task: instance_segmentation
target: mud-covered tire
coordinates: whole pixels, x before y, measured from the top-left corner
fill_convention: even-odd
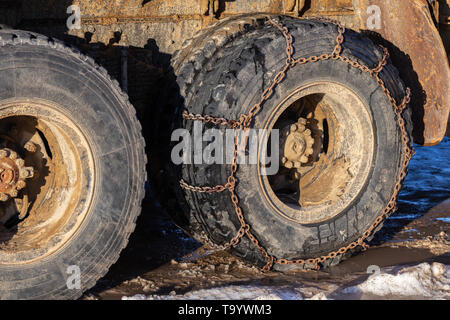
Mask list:
[[[37,101],[57,107],[59,113],[64,114],[85,137],[92,155],[94,177],[90,204],[83,219],[74,232],[55,252],[25,263],[15,263],[21,258],[10,253],[10,263],[4,260],[0,265],[0,299],[76,299],[97,282],[117,260],[122,249],[127,245],[129,236],[134,230],[136,220],[141,210],[141,204],[144,194],[146,156],[144,151],[145,145],[134,109],[116,81],[110,78],[105,69],[101,68],[90,58],[56,40],[33,33],[7,29],[0,31],[0,105],[13,104],[19,101],[33,103]],[[76,278],[79,274],[79,283]]]
[[[355,199],[336,216],[318,223],[300,224],[275,214],[261,190],[256,165],[241,164],[236,175],[238,180],[236,191],[244,216],[254,235],[266,250],[278,259],[314,258],[345,246],[359,238],[383,211],[392,195],[403,160],[401,133],[393,107],[374,78],[368,74],[341,61],[327,60],[297,66],[289,70],[284,81],[275,88],[274,93],[263,105],[262,110],[255,117],[254,128],[263,128],[272,110],[295,89],[317,81],[326,81],[340,84],[352,90],[363,102],[371,118],[375,140],[372,165],[369,176]],[[184,53],[181,63],[177,54],[175,72],[183,101],[178,114],[184,109],[191,113],[234,119],[248,112],[259,99],[262,92],[285,64],[285,40],[279,31],[264,23],[264,19],[243,18],[245,28],[232,28],[239,30],[227,38],[199,36],[201,46],[192,49],[192,40],[186,46],[191,53]],[[236,234],[240,226],[228,192],[206,194],[184,190],[178,191],[180,202],[188,203],[182,217],[174,214],[174,220],[190,234],[202,241],[204,233],[215,244],[225,244]],[[331,53],[336,43],[337,27],[327,22],[280,17],[279,21],[288,28],[294,39],[295,58]],[[383,57],[382,50],[365,37],[351,30],[345,30],[342,55],[374,69]],[[229,174],[229,165],[203,165],[182,164],[179,177],[194,186],[212,186],[224,184]],[[380,74],[393,96],[399,101],[404,97],[405,89],[397,71],[389,61]],[[232,250],[234,254],[256,265],[262,266],[267,262],[245,235]],[[334,265],[359,248],[326,261],[325,266]],[[178,125],[189,130],[192,135],[193,121],[179,120]],[[408,111],[403,112],[407,122],[410,116]],[[287,267],[276,265],[281,271]],[[212,27],[215,33],[221,32]]]

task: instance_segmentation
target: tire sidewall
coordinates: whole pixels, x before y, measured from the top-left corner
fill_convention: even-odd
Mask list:
[[[140,209],[141,191],[145,179],[142,175],[143,169],[143,151],[140,146],[139,133],[130,121],[134,115],[127,112],[127,102],[103,70],[96,69],[67,48],[52,48],[27,44],[1,47],[0,52],[1,103],[18,100],[33,100],[37,99],[58,105],[61,111],[78,126],[88,142],[93,157],[95,170],[95,185],[91,204],[88,213],[74,235],[56,252],[37,261],[25,264],[0,266],[0,296],[4,299],[65,299],[78,297],[101,277],[118,257],[118,253],[125,246],[128,236],[134,228],[134,223]],[[70,286],[71,276],[74,275],[73,266],[79,267],[80,286]]]
[[[286,97],[299,88],[315,82],[329,81],[341,84],[355,93],[364,104],[372,119],[374,139],[373,164],[366,183],[352,203],[338,215],[323,223],[303,225],[290,221],[275,213],[264,197],[259,182],[259,175],[256,165],[240,165],[237,174],[238,181],[236,192],[247,223],[251,226],[252,232],[269,253],[278,258],[309,258],[324,254],[350,243],[360,237],[383,211],[392,195],[401,166],[402,155],[401,134],[392,105],[373,77],[341,61],[327,60],[297,66],[289,70],[285,79],[276,87],[272,96],[263,104],[262,109],[255,117],[254,128],[263,128],[271,112]],[[236,39],[232,45],[228,45],[203,67],[208,71],[198,75],[185,96],[185,105],[190,112],[237,120],[241,114],[246,114],[259,100],[262,92],[285,64],[285,40],[272,27],[264,27]],[[236,233],[240,226],[228,193],[205,195],[186,191],[185,196],[198,222],[204,226],[211,239],[218,243],[228,242]],[[289,28],[293,36],[296,58],[332,52],[336,33],[332,31],[332,27],[316,22],[291,22]],[[375,67],[381,59],[381,50],[368,40],[349,30],[345,36],[343,54],[350,57],[357,56],[356,60],[363,59],[361,63]],[[182,170],[182,178],[194,185],[222,185],[229,175],[229,166],[195,166],[185,165]],[[256,250],[249,252],[251,244],[245,236],[233,250],[235,254],[255,263],[264,265],[264,260]],[[391,65],[387,65],[380,74],[396,98],[403,86],[397,74]],[[192,132],[193,121],[185,121],[183,126]],[[311,27],[298,26],[303,23]]]
[[[237,175],[239,183],[236,190],[248,223],[252,226],[252,230],[263,246],[270,248],[269,253],[279,257],[297,257],[299,250],[303,252],[304,257],[311,257],[318,254],[323,254],[336,248],[336,242],[341,246],[346,245],[360,237],[381,213],[392,195],[399,171],[401,156],[400,134],[397,125],[393,108],[382,91],[371,78],[368,74],[354,72],[353,78],[347,75],[354,70],[349,70],[338,61],[325,61],[297,67],[290,70],[286,78],[277,88],[274,96],[265,103],[261,111],[255,118],[255,128],[264,128],[272,111],[281,103],[284,98],[290,95],[299,88],[318,82],[332,82],[341,84],[357,94],[367,109],[372,119],[375,147],[373,151],[372,166],[364,185],[355,198],[344,210],[334,217],[322,223],[306,224],[300,224],[287,219],[276,213],[267,200],[260,184],[259,171],[257,165],[240,165]]]

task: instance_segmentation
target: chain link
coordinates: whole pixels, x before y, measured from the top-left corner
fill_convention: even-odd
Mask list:
[[[222,192],[228,190],[240,227],[237,233],[227,244],[217,245],[213,243],[203,234],[206,245],[214,250],[226,250],[238,244],[245,234],[265,259],[266,263],[262,270],[269,271],[275,263],[283,265],[291,264],[312,266],[316,270],[320,269],[321,264],[359,246],[365,251],[368,247],[367,240],[378,226],[391,214],[396,211],[397,200],[403,181],[406,176],[410,160],[414,154],[414,150],[409,145],[409,139],[402,113],[410,101],[411,92],[409,88],[406,89],[406,94],[402,101],[398,104],[379,75],[389,59],[389,51],[383,47],[383,56],[378,65],[372,69],[342,55],[345,29],[339,22],[327,18],[319,17],[315,20],[329,22],[337,25],[338,34],[336,38],[336,44],[331,54],[294,59],[293,55],[294,51],[293,44],[293,39],[288,29],[276,20],[270,18],[265,22],[281,32],[286,41],[286,62],[282,69],[274,78],[270,86],[264,90],[259,100],[250,110],[247,114],[241,115],[237,121],[214,117],[191,114],[185,111],[182,116],[187,120],[200,121],[233,128],[248,130],[254,118],[262,108],[262,104],[272,96],[275,87],[285,79],[287,71],[295,66],[318,61],[332,60],[339,60],[371,75],[377,82],[393,107],[401,133],[404,156],[401,169],[396,182],[393,193],[388,203],[382,212],[360,238],[341,248],[319,257],[307,259],[279,259],[272,255],[263,247],[252,233],[251,228],[246,222],[235,190],[236,184],[236,173],[238,169],[237,163],[239,143],[238,134],[235,134],[234,141],[233,161],[230,167],[230,174],[225,185],[219,185],[212,187],[203,187],[191,186],[181,179],[180,184],[182,188],[195,192],[206,193]],[[247,139],[243,144],[244,149],[247,144]]]

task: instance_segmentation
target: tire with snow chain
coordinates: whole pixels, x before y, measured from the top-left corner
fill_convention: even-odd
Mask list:
[[[15,188],[6,187],[0,180],[0,195],[2,199],[0,214],[0,299],[74,299],[93,286],[109,269],[127,243],[141,209],[144,190],[146,158],[140,124],[126,94],[122,92],[117,82],[112,80],[104,69],[95,64],[93,60],[55,40],[34,33],[6,29],[0,31],[0,165],[5,173],[7,163],[17,169],[20,180],[8,178]]]
[[[392,196],[405,156],[402,146],[402,135],[393,106],[373,76],[342,61],[330,59],[298,65],[288,70],[283,81],[275,87],[274,92],[262,105],[261,111],[255,115],[252,128],[267,129],[271,137],[270,141],[258,138],[258,155],[262,154],[271,140],[278,141],[279,169],[275,174],[263,175],[262,162],[239,164],[236,174],[237,181],[235,190],[246,222],[250,225],[252,233],[269,254],[279,259],[309,259],[328,254],[359,239],[381,214]],[[194,121],[181,119],[181,111],[228,119],[237,119],[243,114],[247,114],[278,72],[284,67],[286,58],[286,41],[279,30],[264,23],[264,19],[246,17],[234,18],[220,27],[214,26],[208,31],[210,35],[200,34],[175,56],[175,71],[183,102],[180,106],[178,125],[193,134]],[[184,215],[174,215],[174,220],[190,234],[202,241],[207,237],[216,244],[227,244],[237,233],[240,226],[229,192],[201,193],[184,189],[178,192],[180,202],[185,203]],[[317,56],[333,53],[338,33],[336,25],[328,22],[279,17],[279,21],[288,29],[293,38],[294,58]],[[180,165],[178,178],[193,186],[207,186],[224,185],[230,173],[230,164],[187,164]],[[383,50],[362,35],[346,29],[341,54],[370,68],[376,68],[383,57]],[[395,99],[400,102],[405,94],[405,89],[396,69],[388,62],[379,75]],[[258,266],[265,266],[266,260],[245,235],[231,252]],[[358,249],[358,247],[324,262],[324,266],[334,265]],[[214,128],[224,131],[223,127],[205,124],[203,130]],[[284,270],[292,267],[276,264],[275,269]],[[403,118],[409,118],[409,109],[403,113]],[[203,150],[211,142],[203,142]],[[227,35],[227,29],[237,30]],[[279,132],[279,140],[272,134]],[[301,268],[313,267],[305,264]]]

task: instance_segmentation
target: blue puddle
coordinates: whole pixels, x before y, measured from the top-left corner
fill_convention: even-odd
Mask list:
[[[450,197],[450,138],[446,137],[440,144],[432,147],[426,147],[414,145],[416,153],[410,163],[409,172],[405,180],[404,188],[399,195],[399,209],[396,214],[392,215],[388,220],[405,219],[415,219],[423,215],[431,208]],[[450,219],[448,216],[436,219],[448,223]]]

